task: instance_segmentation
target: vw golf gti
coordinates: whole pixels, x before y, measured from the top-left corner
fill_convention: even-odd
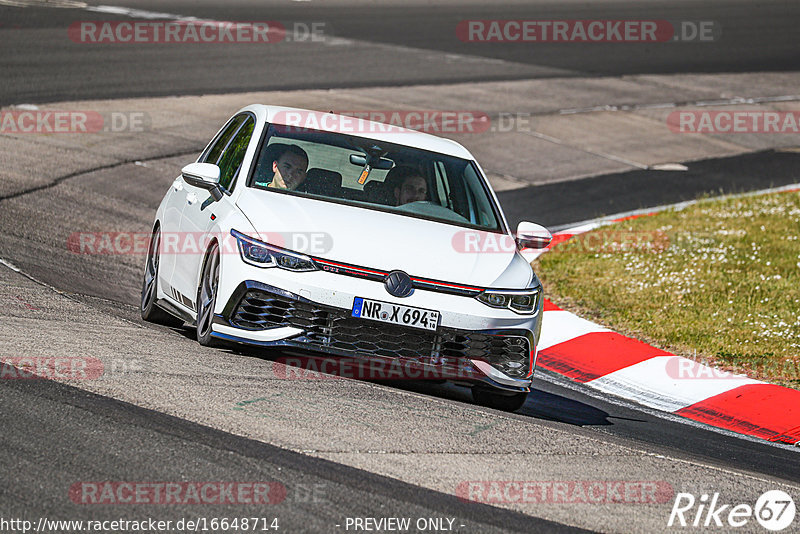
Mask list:
[[[461,144],[428,134],[348,116],[275,106],[254,105],[241,109],[220,130],[195,162],[186,166],[171,185],[156,212],[145,267],[141,301],[142,318],[163,324],[179,319],[194,326],[199,344],[240,343],[363,361],[391,361],[470,388],[476,403],[510,411],[521,407],[531,387],[542,320],[542,286],[520,249],[546,247],[552,237],[544,227],[525,221],[512,233],[491,187],[474,157]]]

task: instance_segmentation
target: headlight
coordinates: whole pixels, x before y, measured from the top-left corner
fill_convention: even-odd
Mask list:
[[[318,270],[317,266],[310,257],[267,244],[245,235],[235,230],[231,230],[231,234],[236,238],[238,247],[242,260],[248,264],[263,268],[278,267],[286,270],[300,272]]]
[[[539,288],[533,290],[511,291],[496,291],[486,290],[479,294],[476,298],[483,303],[491,307],[498,308],[507,308],[521,314],[532,314],[536,309],[541,291]]]

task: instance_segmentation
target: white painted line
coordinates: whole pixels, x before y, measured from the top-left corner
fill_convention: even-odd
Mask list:
[[[648,165],[636,162],[614,155],[594,150],[586,147],[574,145],[563,140],[534,131],[529,131],[527,134],[540,139],[551,142],[555,144],[572,148],[609,160],[643,170],[648,170],[649,166]]]
[[[690,170],[687,166],[679,163],[664,163],[662,164],[655,164],[650,167],[651,170],[664,171],[678,171],[682,172]]]
[[[575,338],[585,334],[597,332],[610,332],[610,330],[595,323],[579,317],[571,312],[555,310],[544,312],[543,320],[542,335],[537,346],[537,350],[540,351]]]
[[[21,273],[20,269],[10,262],[1,258],[0,259],[0,264],[1,264],[18,273]]]
[[[668,361],[675,360],[676,356],[658,356],[619,370],[599,378],[586,382],[586,385],[607,393],[626,398],[655,409],[673,412],[714,396],[744,385],[764,383],[759,381],[740,376],[725,378],[683,378],[679,376],[671,377],[676,373],[671,371],[673,364],[677,370],[678,364],[674,361],[667,367]],[[699,365],[689,360],[683,359],[694,365]]]
[[[98,6],[88,6],[84,9],[88,11],[109,14],[121,15],[133,18],[153,20],[160,19],[180,20],[186,18],[181,16],[167,13],[136,9],[117,6],[100,5]]]
[[[44,2],[41,0],[0,0],[0,5],[15,7],[39,7],[62,8],[83,8],[88,7],[86,3],[80,1],[62,0],[45,0]]]
[[[576,225],[564,230],[559,231],[554,233],[554,235],[562,235],[567,234],[567,235],[584,233],[596,229],[601,226],[606,222],[604,221],[602,222],[598,221],[582,224]]]

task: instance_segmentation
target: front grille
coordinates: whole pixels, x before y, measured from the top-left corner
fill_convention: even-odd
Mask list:
[[[466,360],[474,359],[483,360],[498,367],[510,377],[525,378],[528,374],[529,341],[523,335],[501,335],[441,328],[436,332],[432,332],[354,318],[338,308],[323,307],[290,294],[279,294],[251,288],[245,292],[231,314],[230,321],[233,326],[251,330],[261,330],[274,327],[289,326],[304,330],[305,341],[312,346],[361,355],[408,359],[455,369]]]
[[[330,346],[337,349],[388,357],[400,357],[410,359],[429,359],[433,352],[437,337],[435,333],[388,324],[371,322],[366,320],[347,317],[342,314],[333,318]]]
[[[442,330],[441,354],[445,357],[453,357],[483,360],[501,368],[506,375],[517,378],[524,378],[528,375],[529,342],[525,336],[495,335],[477,332],[462,332],[450,330]]]
[[[240,301],[231,319],[233,325],[242,328],[252,330],[260,330],[277,326],[291,326],[301,328],[305,330],[324,331],[328,320],[328,313],[308,303],[269,293],[259,290],[248,290]]]

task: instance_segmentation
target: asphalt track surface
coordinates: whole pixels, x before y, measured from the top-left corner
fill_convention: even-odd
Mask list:
[[[371,516],[378,501],[383,515],[391,517],[451,517],[474,532],[529,532],[533,529],[551,532],[572,531],[556,523],[485,505],[464,502],[450,496],[247,439],[49,381],[13,381],[2,388],[3,451],[0,463],[6,476],[0,491],[4,517],[24,517],[47,501],[50,517],[78,518],[84,516],[77,505],[63,499],[76,479],[111,480],[148,481],[157,473],[165,480],[210,481],[281,480],[286,488],[286,500],[273,506],[253,505],[237,508],[237,516],[279,518],[280,532],[332,532],[343,516],[356,517]],[[177,521],[184,517],[224,517],[232,514],[230,506],[204,506],[201,513],[167,507],[156,514],[159,520]],[[119,520],[121,511],[112,506],[96,506],[89,517],[95,520]],[[153,513],[143,504],[125,510],[126,517],[153,517]],[[49,464],[61,464],[60,469],[48,469]]]
[[[498,196],[510,224],[514,227],[532,213],[548,228],[565,227],[569,224],[610,215],[692,200],[702,196],[713,196],[721,194],[734,194],[798,183],[797,169],[800,164],[800,153],[768,150],[725,158],[717,158],[693,162],[685,172],[669,172],[654,170],[636,170],[571,181],[525,187],[520,189],[499,192]]]
[[[797,69],[798,53],[795,27],[800,6],[785,2],[758,3],[759,18],[753,20],[751,2],[648,2],[647,18],[721,21],[726,41],[722,47],[676,43],[673,49],[626,48],[623,55],[618,45],[600,45],[591,51],[544,45],[534,57],[515,46],[476,45],[468,50],[449,37],[456,22],[471,18],[629,18],[639,13],[630,2],[572,3],[496,6],[442,4],[435,7],[385,5],[351,2],[347,11],[331,1],[311,9],[305,4],[228,2],[167,2],[119,2],[129,7],[226,20],[324,20],[338,37],[385,45],[377,58],[369,46],[355,45],[346,53],[330,53],[323,62],[309,61],[301,47],[287,47],[267,56],[258,51],[197,47],[180,50],[125,45],[95,50],[86,45],[63,43],[66,25],[75,20],[118,18],[70,10],[0,7],[1,69],[15,73],[0,80],[0,104],[75,99],[240,91],[249,89],[387,85],[525,78],[570,73],[714,72]],[[67,486],[78,478],[148,480],[157,472],[161,478],[238,480],[276,478],[277,469],[289,488],[327,484],[334,499],[321,505],[291,498],[278,513],[287,526],[303,531],[323,530],[341,516],[451,516],[461,518],[480,532],[558,530],[560,525],[493,507],[462,503],[450,496],[331,462],[313,458],[49,381],[5,382],[0,389],[0,444],[3,479],[0,496],[6,516],[40,509],[75,517],[80,512],[62,502]],[[559,378],[543,376],[525,407],[511,418],[572,430],[577,441],[588,435],[667,456],[796,483],[800,481],[800,467],[796,451],[684,423],[632,405],[598,397]],[[797,153],[766,153],[695,163],[689,173],[667,174],[644,170],[499,194],[510,219],[519,220],[534,201],[545,225],[554,226],[612,213],[694,198],[699,193],[737,192],[796,182]],[[112,262],[88,268],[80,256],[47,253],[47,248],[64,249],[60,236],[47,243],[50,227],[66,210],[108,218],[114,216],[95,195],[68,197],[81,203],[63,206],[63,198],[44,189],[0,200],[3,228],[25,219],[25,229],[0,238],[0,255],[39,279],[119,317],[135,321],[139,271],[127,264],[116,273]],[[474,60],[455,59],[450,67],[402,63],[402,47],[425,48],[501,61],[476,70]],[[459,405],[468,399],[460,390],[444,386],[395,384],[395,388],[419,391]],[[155,187],[111,193],[154,211],[163,191]],[[93,176],[90,187],[110,191],[115,177]],[[90,510],[93,518],[116,518],[119,511],[101,507]],[[620,192],[620,184],[641,183],[641,188]],[[25,248],[24,239],[35,237],[38,244],[32,251]],[[159,511],[160,518],[178,517],[178,512]],[[259,358],[275,358],[275,354],[257,354]]]
[[[278,89],[324,88],[523,79],[542,77],[684,72],[712,73],[796,70],[800,61],[800,44],[795,36],[800,4],[783,0],[669,1],[568,1],[454,2],[385,2],[329,0],[304,2],[232,0],[222,2],[209,0],[189,1],[118,0],[94,3],[216,20],[237,21],[277,21],[292,29],[294,24],[324,23],[326,42],[282,42],[268,45],[194,44],[130,44],[96,45],[70,41],[66,28],[78,21],[142,20],[142,17],[69,9],[17,8],[0,5],[0,73],[0,105],[137,96],[220,93]],[[456,25],[467,19],[548,19],[711,21],[720,29],[719,40],[711,42],[639,43],[487,43],[461,42],[456,36]]]
[[[94,218],[109,223],[122,215],[114,213],[112,207],[123,197],[128,204],[155,210],[163,189],[145,186],[118,191],[120,182],[132,181],[138,169],[132,165],[90,174],[85,178],[67,180],[50,188],[0,200],[4,221],[26,219],[28,225],[0,238],[0,255],[39,280],[63,290],[85,297],[87,302],[124,319],[138,322],[138,310],[134,307],[140,291],[140,258],[121,256],[80,256],[64,250],[65,233],[53,230],[54,226],[68,228],[75,213],[95,213]],[[603,433],[646,443],[652,447],[719,463],[729,467],[748,470],[800,482],[800,464],[792,447],[773,446],[716,432],[705,428],[665,419],[656,414],[596,398],[581,388],[567,387],[569,382],[559,379],[538,382],[531,399],[521,413],[525,416],[589,428]],[[793,183],[797,178],[788,172],[776,178],[767,162],[778,161],[774,168],[789,168],[798,164],[799,154],[765,153],[705,162],[726,178],[726,184],[714,184],[708,192],[737,192]],[[547,197],[554,214],[567,209],[575,223],[612,210],[617,204],[608,204],[609,193],[592,192],[588,201],[576,201],[585,194],[586,184],[577,181],[531,188],[533,198]],[[650,203],[624,204],[626,210],[654,206],[666,199],[675,201],[694,198],[695,177],[687,173],[666,173],[660,192],[654,193]],[[459,401],[469,399],[456,389],[424,385],[422,391]],[[613,175],[597,178],[607,191],[618,191],[625,176]],[[565,220],[552,215],[544,220],[551,226]],[[752,166],[760,166],[765,172],[752,174]],[[561,194],[553,194],[552,187],[560,187]],[[275,358],[277,354],[267,352],[266,357]],[[103,196],[86,193],[104,191]],[[36,244],[29,249],[24,243]],[[682,180],[677,184],[666,180]]]

